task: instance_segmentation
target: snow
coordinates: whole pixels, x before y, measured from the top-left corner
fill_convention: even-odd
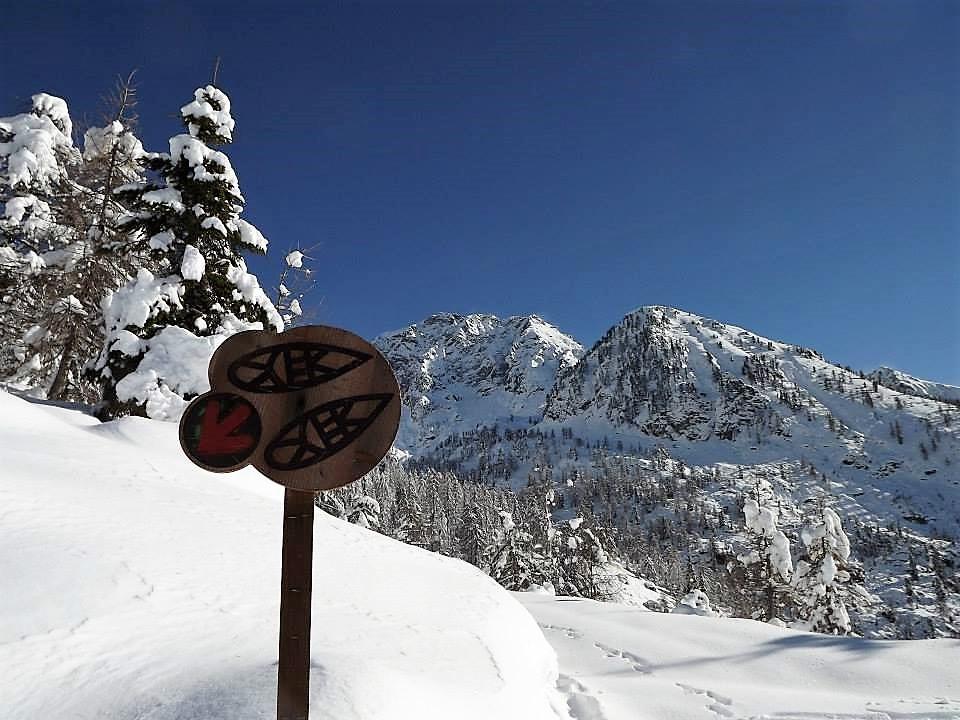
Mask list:
[[[31,96],[33,112],[38,115],[49,117],[64,137],[69,140],[72,136],[72,123],[66,101],[61,98],[44,93],[39,93]]]
[[[70,157],[74,151],[70,133],[57,126],[57,122],[72,130],[65,103],[58,98],[43,94],[33,96],[35,112],[25,113],[10,117],[0,118],[0,159],[7,162],[0,162],[0,185],[15,187],[32,187],[48,192],[66,178],[62,161]]]
[[[180,453],[175,426],[132,417],[104,424],[75,411],[34,404],[0,392],[0,445],[5,466],[0,483],[4,520],[0,527],[0,570],[5,590],[0,595],[0,703],[4,720],[72,719],[133,720],[251,720],[275,717],[282,489],[249,468],[230,475],[211,475],[191,465]],[[558,720],[565,717],[554,654],[536,624],[517,602],[478,570],[318,513],[315,525],[312,641],[311,716],[331,720],[521,720]]]
[[[115,720],[249,720],[274,717],[282,489],[249,468],[228,475],[205,474],[181,456],[175,425],[130,417],[102,425],[85,414],[0,393],[0,507],[0,572],[6,590],[0,594],[0,704],[5,720],[64,718]],[[312,714],[330,720],[489,720],[721,720],[735,718],[794,720],[946,720],[960,717],[960,676],[956,672],[957,640],[883,641],[809,634],[745,620],[661,613],[538,592],[508,594],[471,566],[405,545],[321,514],[316,519],[311,688]],[[680,603],[694,611],[709,605],[694,592]]]
[[[192,243],[185,246],[183,258],[181,264],[181,275],[184,280],[200,281],[205,273],[205,259],[198,249]]]
[[[131,326],[141,328],[145,326],[154,308],[168,309],[181,306],[180,296],[182,291],[177,276],[167,278],[163,277],[157,278],[148,270],[141,267],[134,282],[128,284],[112,293],[108,293],[103,302],[103,312],[108,333]]]
[[[244,245],[260,252],[266,252],[268,247],[268,241],[256,227],[250,223],[239,218],[236,222],[237,228],[240,233],[240,242]]]
[[[183,212],[184,208],[181,198],[180,192],[172,188],[162,188],[143,193],[142,198],[144,202],[159,205],[163,205],[178,213]]]
[[[703,617],[717,617],[718,613],[711,608],[711,604],[709,598],[702,590],[694,589],[684,596],[670,612],[676,614],[696,615]]]
[[[956,656],[960,643],[952,640],[886,641],[831,637],[782,629],[754,621],[657,613],[592,601],[530,593],[513,594],[536,619],[559,656],[561,684],[572,717],[578,720],[718,720],[729,718],[778,718],[782,720],[944,720],[960,718],[960,674],[956,673]]]
[[[269,324],[279,332],[283,330],[283,320],[259,284],[257,277],[247,271],[245,262],[241,258],[236,265],[230,265],[227,270],[227,278],[236,288],[235,293],[237,298],[250,302],[262,308],[267,314]]]
[[[211,182],[224,182],[230,194],[242,201],[237,177],[228,158],[224,153],[213,150],[201,141],[187,134],[179,134],[169,139],[170,156],[173,163],[185,162],[192,170],[193,178],[198,181]]]
[[[285,258],[285,261],[288,266],[294,268],[302,268],[304,254],[298,250],[294,250],[287,254]]]
[[[122,401],[146,402],[146,414],[153,419],[175,421],[179,419],[188,402],[182,398],[186,395],[197,395],[210,389],[207,371],[211,355],[228,336],[224,334],[200,337],[183,328],[175,326],[166,326],[153,337],[139,341],[143,356],[136,370],[122,378],[116,385],[117,396]]]
[[[235,123],[230,113],[231,107],[229,97],[218,88],[209,85],[195,91],[194,100],[181,108],[181,116],[188,125],[188,129],[191,136],[198,137],[202,128],[197,121],[203,119],[207,120],[212,126],[214,134],[220,142],[231,142]]]
[[[777,529],[777,513],[776,508],[760,507],[754,499],[747,499],[744,504],[745,525],[747,529],[770,541],[766,553],[772,566],[783,579],[788,580],[792,574],[793,566],[789,542],[784,533]]]
[[[141,158],[144,154],[143,146],[138,138],[118,121],[115,120],[102,127],[91,127],[84,134],[83,159],[88,162],[92,162],[102,158],[107,158],[115,152],[124,157],[127,161]]]
[[[201,227],[207,229],[213,229],[225,237],[228,235],[227,229],[219,218],[215,216],[211,216],[204,219],[201,223]],[[197,212],[197,206],[195,206],[194,211]]]
[[[56,300],[51,307],[52,314],[56,315],[69,314],[84,316],[88,314],[77,297],[70,293],[67,297]]]
[[[165,251],[176,239],[176,237],[172,231],[167,230],[153,235],[149,238],[149,247],[154,250]]]

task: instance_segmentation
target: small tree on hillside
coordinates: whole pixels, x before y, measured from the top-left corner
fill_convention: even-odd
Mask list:
[[[582,516],[558,524],[553,535],[553,553],[556,570],[556,588],[558,593],[595,599],[604,599],[608,589],[604,587],[604,582],[598,576],[598,571],[608,560],[608,556],[601,540]]]
[[[488,574],[507,590],[526,590],[534,586],[541,586],[548,582],[551,574],[541,548],[534,545],[532,536],[517,526],[510,512],[500,511],[501,526],[498,538],[488,551]]]
[[[747,595],[747,603],[754,618],[766,622],[782,619],[789,614],[792,603],[790,588],[793,565],[789,542],[784,533],[777,528],[778,512],[772,501],[772,487],[764,480],[758,480],[755,489],[755,498],[748,498],[744,504],[745,525],[750,545],[749,551],[736,557],[742,565],[742,582]]]
[[[806,550],[806,556],[798,562],[793,584],[797,592],[800,618],[793,627],[828,634],[845,635],[851,633],[851,625],[845,599],[854,595],[866,597],[865,590],[852,584],[849,570],[850,550],[849,539],[843,530],[838,514],[830,507],[823,507],[819,520],[802,531],[801,538]]]

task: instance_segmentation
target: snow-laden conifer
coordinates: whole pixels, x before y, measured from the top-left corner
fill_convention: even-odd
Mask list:
[[[851,633],[851,624],[845,600],[851,593],[862,597],[865,593],[861,588],[852,586],[849,565],[851,548],[849,540],[841,525],[840,517],[832,508],[823,507],[817,522],[803,529],[801,538],[806,550],[806,556],[798,561],[793,583],[797,591],[800,617],[793,627],[829,634],[845,635]]]
[[[737,557],[745,569],[745,591],[752,597],[747,601],[753,608],[754,618],[765,621],[782,622],[785,608],[790,604],[789,584],[793,573],[793,564],[789,541],[786,536],[777,526],[779,512],[773,502],[772,489],[767,481],[758,478],[755,490],[755,498],[746,498],[743,508],[746,529],[750,544],[749,550]]]
[[[96,366],[104,386],[104,416],[131,413],[176,420],[189,397],[206,389],[205,360],[231,334],[245,329],[282,328],[281,318],[242,258],[243,252],[265,253],[268,242],[258,230],[240,217],[246,203],[228,157],[216,147],[232,141],[234,125],[228,96],[215,86],[199,87],[192,101],[181,108],[181,118],[187,132],[169,139],[169,153],[152,153],[144,156],[150,179],[121,186],[115,194],[131,208],[120,225],[139,234],[158,266],[159,274],[143,271],[103,302],[106,340]]]
[[[534,544],[532,536],[516,524],[512,514],[506,511],[500,511],[500,530],[496,540],[487,552],[488,562],[487,572],[491,577],[508,590],[526,590],[544,585],[551,581],[551,574],[541,548]]]
[[[551,536],[553,544],[553,556],[556,567],[555,587],[559,593],[596,599],[604,599],[609,588],[605,587],[608,579],[598,571],[608,562],[608,555],[594,528],[587,523],[583,517],[577,517],[568,521],[559,523]]]
[[[3,351],[0,361],[0,375],[10,381],[12,374],[27,374],[41,364],[24,341],[25,333],[36,342],[44,333],[38,326],[38,308],[43,300],[36,289],[44,284],[39,278],[47,269],[47,254],[70,243],[71,229],[64,221],[63,200],[75,191],[70,182],[68,168],[79,161],[79,153],[72,142],[72,124],[66,102],[60,98],[40,92],[32,97],[30,110],[13,116],[0,118],[0,322],[0,335]]]
[[[141,259],[131,257],[127,234],[116,230],[116,220],[123,209],[112,195],[113,187],[138,178],[142,146],[132,131],[133,90],[130,79],[121,82],[112,100],[106,125],[86,129],[82,150],[72,145],[73,126],[65,100],[41,93],[32,97],[32,111],[0,123],[10,128],[9,143],[0,152],[6,173],[0,183],[5,200],[0,228],[8,246],[0,255],[5,266],[14,266],[3,305],[5,344],[15,363],[3,373],[7,381],[57,400],[93,401],[95,390],[82,371],[102,345],[100,302],[105,292],[118,287]]]

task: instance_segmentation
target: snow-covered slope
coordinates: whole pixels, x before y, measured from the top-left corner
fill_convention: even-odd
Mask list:
[[[380,336],[375,343],[390,361],[397,374],[404,398],[404,420],[397,445],[417,455],[435,448],[445,438],[483,425],[527,423],[541,417],[546,396],[559,369],[574,365],[583,349],[577,342],[537,316],[516,316],[504,320],[492,315],[473,315],[437,314],[407,328]]]
[[[0,716],[5,720],[238,720],[275,717],[282,489],[249,469],[225,476],[202,472],[181,456],[174,424],[131,418],[103,425],[82,413],[30,403],[0,392]],[[314,716],[331,720],[489,718],[555,719],[563,704],[555,689],[556,659],[532,619],[509,595],[472,566],[425,552],[318,513],[315,540],[311,702]]]
[[[136,418],[102,425],[77,411],[35,404],[0,393],[0,692],[0,716],[6,720],[248,720],[274,718],[281,506],[281,489],[251,470],[223,476],[201,472],[180,456],[174,425]],[[315,539],[312,716],[332,720],[404,719],[591,720],[715,720],[719,718],[777,718],[781,720],[943,720],[960,717],[960,680],[954,664],[960,645],[956,640],[884,642],[796,633],[749,621],[660,614],[617,605],[538,594],[507,594],[470,566],[427,553],[319,514]]]
[[[516,594],[518,598],[537,619],[559,656],[561,681],[572,715],[579,720],[723,720],[727,718],[794,720],[940,720],[960,719],[960,674],[955,671],[960,644],[957,640],[883,641],[832,637],[785,630],[752,621],[656,613],[586,600],[558,599],[544,595]]]
[[[904,394],[914,395],[918,397],[942,401],[954,404],[960,404],[960,387],[946,384],[923,380],[898,370],[886,367],[881,367],[868,375],[871,380],[875,380],[880,384]]]

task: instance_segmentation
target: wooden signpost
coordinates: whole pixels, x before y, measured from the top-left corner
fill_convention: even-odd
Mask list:
[[[307,720],[309,712],[309,684],[314,500],[316,492],[344,486],[369,472],[387,453],[396,435],[400,414],[400,392],[389,364],[371,344],[346,330],[323,326],[306,326],[278,334],[266,331],[247,331],[228,338],[213,355],[208,369],[211,391],[192,400],[180,422],[181,448],[194,463],[213,472],[231,472],[249,464],[285,488],[282,558],[277,720]]]

